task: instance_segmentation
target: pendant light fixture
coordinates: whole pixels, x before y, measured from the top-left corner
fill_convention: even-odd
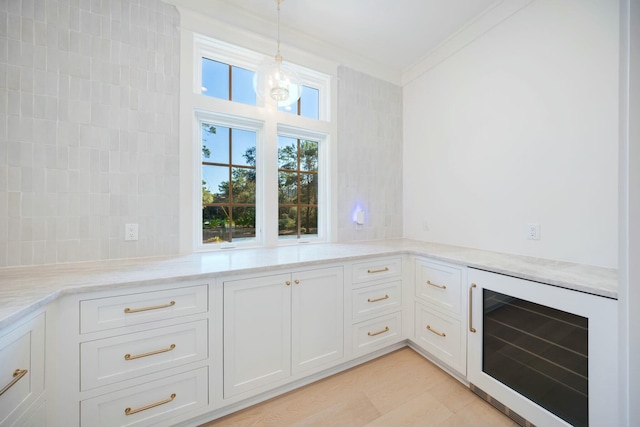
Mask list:
[[[277,4],[277,14],[278,18],[277,25],[278,30],[277,35],[277,51],[274,60],[260,66],[257,71],[254,77],[254,89],[258,97],[263,98],[271,98],[277,102],[278,107],[285,107],[297,102],[301,95],[302,87],[301,79],[293,68],[283,63],[280,51],[280,4],[285,0],[275,0]]]

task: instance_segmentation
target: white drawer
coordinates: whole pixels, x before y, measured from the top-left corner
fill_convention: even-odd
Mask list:
[[[377,314],[381,314],[386,311],[399,309],[401,305],[401,280],[386,282],[352,290],[352,302],[353,306],[352,313],[353,319],[358,319]]]
[[[208,371],[205,366],[196,370],[154,381],[90,399],[82,401],[80,405],[81,419],[81,426],[86,427],[145,426],[172,425],[179,421],[176,417],[199,408],[204,408],[208,403]]]
[[[402,330],[401,313],[397,312],[390,315],[383,316],[353,325],[353,351],[355,355],[366,353],[385,346],[398,342],[402,339]]]
[[[382,258],[371,260],[361,263],[357,263],[353,265],[353,270],[352,282],[354,283],[393,277],[401,275],[402,263],[402,257],[396,257],[394,258]]]
[[[46,402],[42,402],[36,410],[30,410],[20,419],[19,419],[15,425],[15,427],[46,427],[47,423],[47,419],[46,415],[47,411]]]
[[[443,309],[453,314],[461,314],[461,269],[422,260],[416,260],[416,296]]]
[[[93,341],[81,343],[81,390],[86,390],[136,377],[158,371],[205,359],[207,355],[208,341],[207,320],[198,321]]]
[[[186,315],[206,312],[208,308],[207,285],[198,285],[172,289],[131,294],[80,301],[80,333],[88,333],[172,318]]]
[[[13,424],[38,397],[44,391],[44,362],[45,340],[45,315],[41,314],[33,319],[7,332],[0,337],[0,391],[4,392],[0,396],[0,426],[5,427]]]
[[[444,314],[435,312],[416,302],[415,325],[415,337],[418,344],[427,351],[451,367],[466,375],[464,359],[466,352],[466,347],[463,348],[463,337],[461,331],[460,321]]]

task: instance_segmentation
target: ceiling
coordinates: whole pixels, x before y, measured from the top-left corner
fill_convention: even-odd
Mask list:
[[[281,5],[281,36],[283,47],[290,44],[302,49],[313,47],[303,45],[313,38],[343,55],[357,55],[369,61],[401,72],[415,65],[431,51],[449,37],[504,0],[284,0]],[[265,37],[273,38],[275,47],[277,12],[276,0],[165,0],[178,6],[209,15],[233,25],[243,26]]]

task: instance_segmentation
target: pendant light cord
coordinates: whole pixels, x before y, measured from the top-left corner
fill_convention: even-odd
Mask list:
[[[283,0],[276,0],[277,4],[277,48],[276,61],[280,60],[281,62],[282,58],[280,52],[280,5]]]

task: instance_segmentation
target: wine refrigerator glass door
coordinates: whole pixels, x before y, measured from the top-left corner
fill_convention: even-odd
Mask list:
[[[610,424],[617,416],[617,337],[616,319],[617,306],[614,300],[470,268],[469,273],[470,318],[469,331],[469,380],[473,385],[533,424],[541,426],[568,426],[583,427]]]

